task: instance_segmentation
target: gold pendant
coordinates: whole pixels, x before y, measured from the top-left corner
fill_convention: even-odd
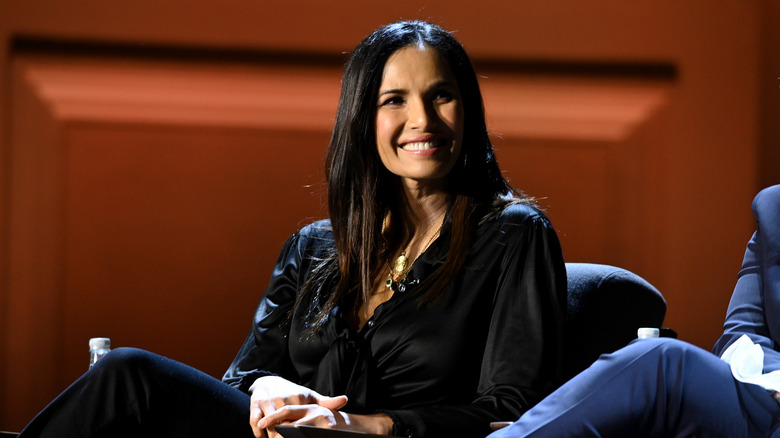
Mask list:
[[[404,252],[402,252],[400,256],[394,261],[394,270],[399,273],[403,272],[406,269],[408,261],[406,257]]]

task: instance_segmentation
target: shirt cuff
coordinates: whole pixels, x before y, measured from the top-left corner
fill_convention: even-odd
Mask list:
[[[410,438],[425,436],[425,427],[419,416],[415,412],[406,410],[404,411],[379,411],[389,416],[393,420],[393,425],[391,435]]]

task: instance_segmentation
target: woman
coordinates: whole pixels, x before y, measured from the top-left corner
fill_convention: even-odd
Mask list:
[[[723,334],[713,349],[714,354],[676,339],[637,340],[625,348],[604,356],[523,415],[517,422],[493,434],[490,438],[509,437],[718,437],[723,438],[780,437],[780,376],[775,375],[780,366],[780,279],[777,274],[780,264],[780,185],[761,190],[752,204],[758,227],[747,247],[728,310]],[[755,367],[746,366],[751,361]]]
[[[481,97],[475,73],[463,48],[447,31],[425,22],[399,22],[378,29],[359,44],[346,67],[336,121],[326,160],[330,219],[304,227],[285,243],[247,339],[221,383],[183,365],[139,350],[120,349],[109,354],[35,419],[22,436],[65,436],[64,430],[80,436],[109,436],[158,433],[162,436],[277,436],[275,425],[291,423],[415,437],[487,436],[490,422],[518,416],[558,385],[566,288],[564,268],[558,240],[546,217],[510,187],[499,171],[486,130]]]

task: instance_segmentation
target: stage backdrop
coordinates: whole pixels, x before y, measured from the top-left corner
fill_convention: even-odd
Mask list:
[[[685,339],[708,349],[717,337],[745,245],[753,228],[749,207],[757,186],[759,9],[754,2],[727,1],[714,8],[708,1],[629,3],[617,8],[609,1],[515,2],[459,5],[433,0],[423,8],[409,0],[364,9],[345,2],[169,1],[138,0],[126,5],[96,0],[62,1],[31,0],[0,3],[0,276],[0,429],[19,429],[54,396],[87,369],[87,338],[110,336],[114,346],[138,346],[181,360],[220,378],[242,342],[281,245],[297,228],[327,215],[323,186],[323,157],[335,114],[342,64],[358,40],[379,25],[402,17],[431,19],[457,31],[480,72],[490,128],[502,168],[512,183],[540,200],[558,230],[567,261],[615,264],[642,275],[662,291],[669,303],[667,323]]]

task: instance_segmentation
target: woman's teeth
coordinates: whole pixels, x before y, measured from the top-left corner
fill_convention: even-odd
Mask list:
[[[404,144],[402,147],[404,150],[411,151],[429,150],[430,149],[436,147],[436,143],[428,141],[429,142],[416,142]]]

